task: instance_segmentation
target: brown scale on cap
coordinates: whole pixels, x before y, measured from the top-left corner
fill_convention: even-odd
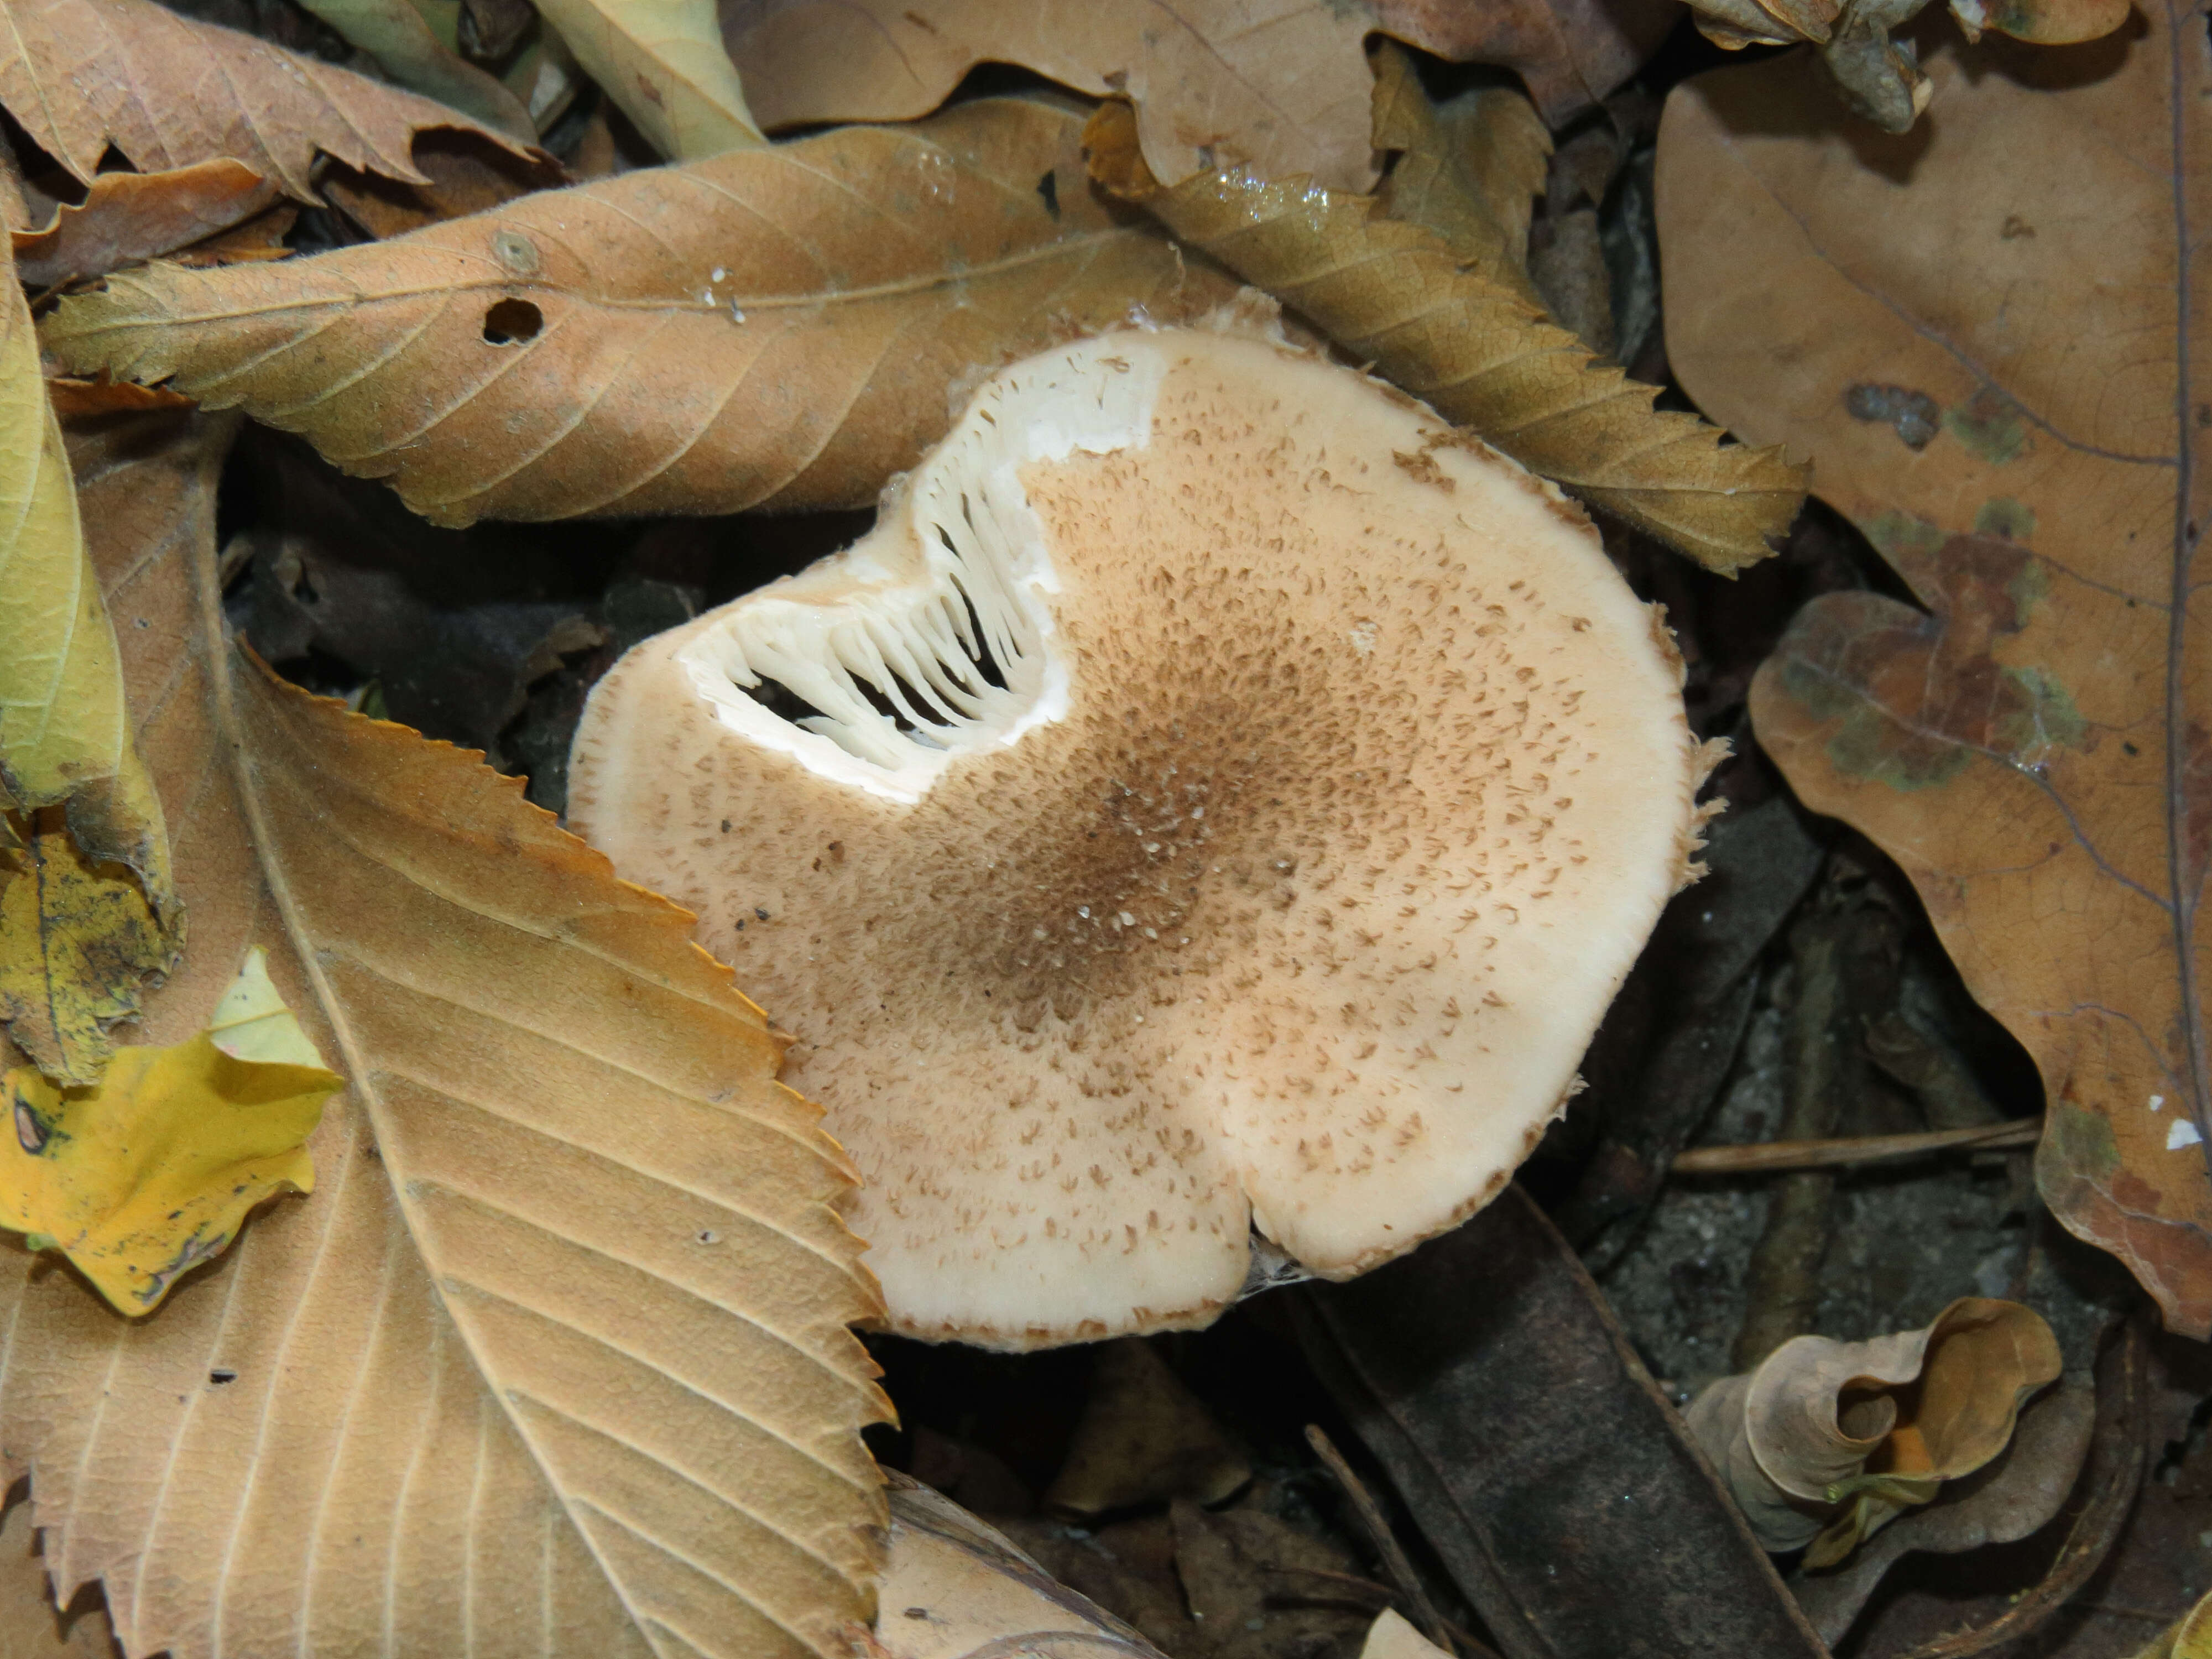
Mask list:
[[[897,1329],[1013,1346],[1206,1322],[1244,1280],[1254,1224],[1316,1273],[1349,1277],[1453,1224],[1495,1194],[1562,1102],[1585,1043],[1693,850],[1705,760],[1686,733],[1671,640],[1616,575],[1583,514],[1507,460],[1444,436],[1427,410],[1350,372],[1249,337],[1174,331],[1119,335],[1045,354],[989,380],[941,448],[888,495],[877,530],[846,554],[637,647],[595,690],[572,760],[572,819],[626,874],[696,908],[701,939],[798,1038],[787,1079],[820,1102],[865,1176],[854,1211]]]

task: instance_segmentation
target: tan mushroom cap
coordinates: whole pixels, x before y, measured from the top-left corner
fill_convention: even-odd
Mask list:
[[[1254,1225],[1316,1274],[1349,1278],[1456,1224],[1496,1194],[1561,1105],[1589,1039],[1668,897],[1689,874],[1704,762],[1683,718],[1680,663],[1657,612],[1633,597],[1578,507],[1404,397],[1318,358],[1228,333],[1127,331],[1033,357],[983,385],[949,438],[886,496],[876,528],[848,550],[630,651],[593,691],[571,759],[571,821],[627,875],[697,910],[699,938],[797,1038],[787,1080],[820,1103],[866,1177],[852,1212],[899,1331],[1013,1347],[1205,1323],[1239,1291]]]

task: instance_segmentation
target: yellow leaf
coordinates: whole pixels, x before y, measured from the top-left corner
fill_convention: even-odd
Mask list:
[[[1092,176],[1112,192],[1142,203],[1174,234],[1308,317],[1353,356],[1529,468],[1724,574],[1765,556],[1802,503],[1807,475],[1776,449],[1721,445],[1721,433],[1692,415],[1654,410],[1656,390],[1595,362],[1577,337],[1551,324],[1511,281],[1475,268],[1435,230],[1385,216],[1382,201],[1325,190],[1302,179],[1268,182],[1228,172],[1196,174],[1170,188],[1153,179],[1137,147],[1134,118],[1127,104],[1108,102],[1085,131]]]
[[[12,1069],[2,1078],[15,1133],[0,1136],[0,1226],[25,1233],[31,1248],[61,1250],[118,1310],[138,1316],[157,1307],[180,1274],[227,1249],[251,1208],[280,1191],[313,1189],[314,1165],[304,1143],[343,1079],[327,1068],[270,982],[263,950],[256,946],[216,1006],[209,1030],[178,1045],[120,1048],[96,1086],[64,1091],[27,1066]]]
[[[677,161],[696,160],[733,149],[760,147],[767,143],[748,110],[737,71],[722,42],[714,0],[539,0],[538,9],[556,27],[583,67],[663,154]]]
[[[182,909],[173,882],[161,808],[130,731],[115,635],[85,555],[76,499],[59,426],[46,394],[35,336],[9,251],[0,250],[0,811],[24,814],[5,839],[29,848],[24,857],[0,858],[0,1016],[15,1023],[15,1039],[45,1071],[69,1084],[90,1082],[108,1051],[106,1025],[137,1010],[141,975],[164,969],[182,941]],[[28,818],[49,807],[64,807],[68,833],[84,856],[64,852]],[[64,913],[90,925],[89,933],[57,932],[46,923]]]
[[[0,849],[0,1018],[9,1021],[11,1038],[47,1073],[68,1083],[92,1082],[110,1048],[106,1028],[138,1010],[140,979],[165,970],[172,958],[152,908],[139,884],[123,870],[89,860],[64,828],[61,812],[50,808],[24,821],[22,835],[10,830]]]

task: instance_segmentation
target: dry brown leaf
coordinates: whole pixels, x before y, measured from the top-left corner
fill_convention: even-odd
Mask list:
[[[1155,175],[1171,182],[1218,167],[1246,167],[1265,176],[1310,175],[1328,188],[1364,192],[1377,177],[1369,141],[1370,76],[1361,42],[1374,21],[1362,0],[1191,0],[1010,7],[994,0],[722,0],[723,30],[758,119],[769,130],[817,122],[911,119],[935,109],[969,70],[984,62],[1018,64],[1093,97],[1115,94],[1134,102],[1143,155]]]
[[[0,1512],[0,1659],[113,1659],[114,1651],[105,1613],[94,1604],[66,1615],[53,1605],[43,1557],[38,1553],[30,1504],[18,1498]]]
[[[1383,191],[1388,216],[1433,231],[1463,260],[1540,306],[1543,301],[1526,274],[1528,236],[1534,198],[1545,190],[1552,140],[1530,102],[1508,88],[1480,88],[1438,106],[1428,100],[1409,53],[1386,42],[1376,53],[1372,138],[1377,149],[1401,153]]]
[[[2030,1401],[2021,1410],[2016,1431],[2002,1453],[1981,1469],[1951,1484],[1940,1502],[1912,1511],[1888,1525],[1837,1570],[1792,1578],[1792,1593],[1824,1642],[1839,1644],[1890,1569],[1910,1553],[1957,1553],[2028,1538],[2051,1522],[2068,1505],[2095,1433],[2097,1410],[2096,1390],[2087,1383],[2069,1383]]]
[[[411,138],[424,129],[459,128],[522,155],[523,147],[441,105],[230,30],[181,17],[149,0],[9,0],[7,32],[0,37],[0,101],[36,143],[88,185],[111,144],[141,173],[169,171],[223,157],[244,164],[302,203],[318,201],[308,176],[318,153],[395,178],[422,182],[409,158]]]
[[[1137,1631],[1052,1577],[1006,1537],[931,1489],[903,1476],[890,1476],[888,1557],[878,1596],[882,1609],[874,1638],[860,1638],[860,1659],[1164,1659]]]
[[[280,202],[227,229],[167,256],[173,261],[199,268],[244,262],[263,262],[291,258],[293,251],[285,242],[297,222],[301,210],[291,204]]]
[[[488,211],[536,190],[556,187],[570,179],[561,167],[549,161],[531,162],[488,149],[462,135],[426,134],[416,143],[412,160],[428,182],[411,184],[332,163],[318,176],[321,191],[356,224],[374,239],[387,240],[439,222]]]
[[[94,175],[82,204],[60,204],[50,223],[39,229],[13,233],[13,245],[21,280],[40,287],[105,273],[125,264],[172,252],[233,226],[269,204],[277,193],[276,185],[239,161],[222,158],[157,173],[110,172]]]
[[[1634,74],[1681,14],[1674,0],[1370,0],[1376,27],[1401,40],[1453,62],[1496,64],[1517,70],[1548,123],[1558,127],[1601,100]]]
[[[106,293],[63,302],[46,337],[67,364],[159,381],[306,436],[356,475],[391,477],[408,505],[441,525],[476,520],[863,505],[946,429],[956,379],[1145,310],[1162,323],[1188,319],[1234,294],[1236,284],[1098,203],[1084,185],[1078,116],[1052,104],[987,99],[912,129],[855,129],[527,198],[498,211],[277,268],[192,272],[164,267],[111,278]]]
[[[611,878],[605,863],[470,756],[277,684],[222,643],[211,524],[220,422],[161,413],[109,421],[75,449],[95,557],[122,629],[131,705],[175,818],[196,935],[179,975],[148,1004],[149,1042],[189,1035],[253,945],[309,1036],[352,1079],[312,1139],[318,1190],[258,1217],[228,1256],[179,1285],[155,1319],[126,1322],[73,1280],[9,1249],[0,1279],[0,1444],[29,1472],[49,1567],[62,1594],[98,1576],[129,1655],[325,1653],[842,1656],[839,1623],[866,1615],[881,1493],[858,1430],[885,1409],[848,1321],[872,1311],[872,1289],[830,1202],[850,1178],[810,1107],[774,1081],[780,1045],[720,967],[688,944],[690,916]]]
[[[1724,574],[1765,556],[1802,501],[1804,469],[1790,465],[1779,449],[1721,445],[1721,433],[1690,415],[1653,410],[1656,389],[1632,381],[1618,368],[1595,364],[1581,341],[1550,323],[1518,288],[1474,268],[1435,231],[1385,216],[1386,202],[1327,191],[1300,179],[1269,183],[1229,173],[1199,175],[1164,189],[1145,169],[1127,106],[1109,101],[1091,118],[1085,137],[1093,176],[1112,192],[1144,203],[1176,235],[1308,317],[1345,349],[1520,463]],[[1443,432],[1437,445],[1462,441]]]
[[[1942,49],[1928,61],[1945,113],[1923,139],[1886,141],[1818,113],[1812,67],[1796,58],[1715,72],[1676,92],[1663,125],[1657,179],[1671,358],[1699,405],[1741,432],[1814,453],[1824,495],[1874,538],[1926,611],[1866,592],[1826,596],[1802,613],[1752,690],[1756,730],[1808,805],[1849,819],[1903,865],[1973,994],[2027,1046],[2044,1076],[2051,1109],[2037,1167],[2044,1198],[2068,1227],[2125,1260],[2180,1332],[2212,1333],[2212,1088],[2201,986],[2207,946],[2197,927],[2212,816],[2208,684],[2197,666],[2196,531],[2207,512],[2206,299],[2188,273],[2212,210],[2212,88],[2197,13],[2159,5],[2139,37],[2035,52],[1997,40]]]
[[[1972,1474],[2005,1449],[2024,1401],[2057,1378],[2063,1364],[2056,1340],[2040,1315],[2015,1302],[1961,1297],[1925,1328],[1853,1343],[1806,1334],[1786,1341],[1753,1370],[1711,1383],[1687,1408],[1685,1421],[1722,1474],[1763,1547],[1778,1553],[1805,1547],[1809,1569],[1831,1565],[1905,1509],[1936,1499],[1942,1483]]]

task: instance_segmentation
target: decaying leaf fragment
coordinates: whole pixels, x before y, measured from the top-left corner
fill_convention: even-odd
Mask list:
[[[1548,322],[1520,280],[1486,274],[1434,231],[1388,216],[1387,201],[1329,191],[1300,179],[1270,182],[1233,172],[1199,173],[1170,188],[1158,183],[1139,151],[1128,106],[1109,100],[1092,118],[1085,134],[1091,175],[1115,195],[1141,203],[1176,235],[1308,317],[1343,348],[1523,465],[1724,574],[1767,556],[1802,502],[1805,472],[1774,449],[1721,444],[1722,434],[1691,415],[1653,410],[1656,389],[1631,381],[1619,368],[1596,366],[1578,338]]]
[[[1929,0],[1692,0],[1698,28],[1708,39],[1730,51],[1756,44],[1811,43],[1850,110],[1888,132],[1905,132],[1928,106],[1936,87],[1920,70],[1915,45],[1895,37],[1929,3]],[[2130,13],[2126,0],[1952,0],[1948,9],[1970,40],[1978,40],[1984,27],[2023,40],[2048,46],[2077,43],[2101,37],[2119,27]]]
[[[722,0],[723,29],[766,128],[837,121],[912,119],[935,109],[969,70],[984,62],[1018,64],[1091,96],[1123,95],[1137,107],[1137,140],[1153,173],[1171,182],[1218,167],[1248,167],[1266,177],[1309,174],[1328,188],[1363,192],[1377,177],[1368,136],[1369,73],[1361,43],[1375,22],[1364,4],[1285,0],[1118,0],[1108,4],[1008,6],[997,0]]]
[[[1050,1576],[1003,1534],[926,1486],[894,1474],[888,1478],[890,1514],[887,1559],[878,1596],[880,1610],[873,1635],[860,1634],[855,1651],[863,1659],[1164,1659],[1139,1632]]]
[[[70,1085],[91,1083],[108,1050],[107,1027],[137,1009],[141,981],[166,969],[182,942],[183,912],[172,877],[161,806],[129,729],[116,637],[87,557],[73,481],[58,423],[47,398],[29,313],[8,255],[0,252],[0,1018],[9,1022],[14,1039],[47,1074]]]
[[[264,951],[256,946],[214,1010],[206,1030],[178,1045],[119,1048],[94,1086],[64,1091],[25,1066],[0,1076],[13,1133],[0,1133],[0,1226],[25,1234],[31,1249],[59,1250],[123,1313],[143,1316],[159,1305],[183,1273],[228,1249],[249,1210],[278,1192],[313,1190],[314,1166],[304,1144],[343,1079],[329,1070],[269,981]]]
[[[1815,454],[1825,497],[1866,532],[1911,586],[1917,606],[1866,592],[1826,595],[1802,612],[1751,691],[1756,731],[1807,805],[1849,820],[1900,862],[1972,992],[2034,1056],[2050,1099],[2037,1176],[2047,1204],[2071,1231],[2119,1255],[2159,1301],[2169,1328],[2200,1338],[2212,1329],[2212,1083],[2204,1016],[2207,941],[2200,921],[2212,811],[2212,678],[2205,674],[2198,526],[2212,515],[2212,430],[2200,419],[2212,286],[2196,279],[2212,201],[2212,92],[2198,13],[2156,5],[2136,37],[2081,52],[2106,67],[2054,85],[2033,78],[2053,55],[1994,39],[1934,52],[1926,64],[1946,111],[1923,140],[1891,141],[1803,115],[1818,100],[1814,66],[1793,58],[1712,73],[1676,89],[1662,126],[1656,176],[1670,357],[1698,405],[1739,432]],[[1960,228],[1939,247],[1923,233],[1936,223]]]
[[[1164,323],[1199,315],[1234,294],[1236,283],[1098,203],[1084,186],[1078,115],[1042,102],[994,98],[906,130],[858,128],[547,193],[395,240],[270,267],[191,271],[164,267],[111,277],[106,292],[64,302],[46,337],[64,361],[174,386],[305,436],[354,474],[392,477],[408,505],[440,524],[597,514],[723,513],[769,502],[789,507],[863,505],[950,424],[947,387],[972,369],[1121,321],[1134,307]]]
[[[447,106],[221,27],[190,21],[149,0],[9,0],[7,30],[0,35],[0,101],[31,137],[80,181],[91,185],[111,144],[141,173],[153,173],[227,157],[270,179],[295,201],[317,202],[308,173],[318,153],[394,178],[420,180],[408,154],[413,134],[431,127],[463,129],[519,155],[529,153],[516,140],[478,125]]]
[[[1952,1303],[1927,1328],[1850,1344],[1818,1336],[1793,1337],[1751,1371],[1719,1380],[1702,1392],[1685,1413],[1690,1430],[1716,1463],[1763,1546],[1774,1553],[1808,1547],[1804,1564],[1811,1571],[1834,1565],[1898,1515],[1937,1498],[1942,1484],[1979,1470],[2007,1446],[2023,1402],[2058,1377],[2063,1364],[2056,1340],[2041,1316],[2020,1304],[1970,1297]]]
[[[58,1594],[100,1578],[124,1650],[133,1656],[376,1651],[463,1655],[487,1632],[541,1659],[644,1659],[673,1650],[728,1659],[848,1659],[843,1629],[869,1617],[884,1510],[860,1429],[888,1409],[848,1322],[877,1307],[857,1243],[830,1207],[850,1178],[811,1107],[775,1081],[781,1043],[688,935],[689,916],[633,887],[474,757],[281,684],[225,644],[213,536],[214,487],[228,422],[160,409],[71,434],[93,556],[116,611],[133,717],[176,819],[194,945],[143,1016],[149,1042],[187,1039],[254,945],[307,1035],[350,1079],[311,1139],[316,1192],[263,1211],[225,1256],[185,1280],[152,1319],[130,1322],[23,1252],[0,1252],[0,1317],[17,1335],[0,1355],[0,1479],[29,1474]]]
[[[1437,1647],[1394,1609],[1385,1608],[1374,1621],[1361,1649],[1359,1659],[1451,1659],[1445,1650]]]

